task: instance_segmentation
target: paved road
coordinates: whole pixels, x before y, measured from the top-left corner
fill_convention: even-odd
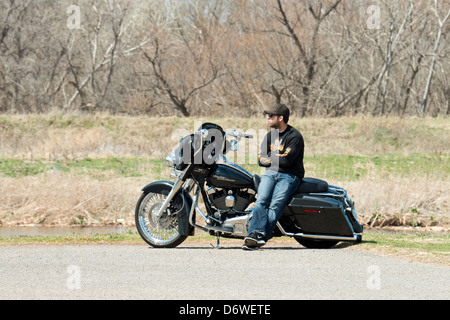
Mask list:
[[[310,250],[293,243],[279,245],[275,244],[253,252],[244,251],[236,244],[226,244],[219,250],[213,249],[210,244],[195,244],[183,245],[176,249],[154,249],[144,245],[42,245],[0,246],[0,299],[293,299],[450,299],[450,267],[408,262],[350,249]]]

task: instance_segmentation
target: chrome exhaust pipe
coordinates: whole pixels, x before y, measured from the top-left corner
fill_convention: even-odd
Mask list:
[[[342,236],[320,235],[307,234],[301,233],[296,233],[286,232],[279,222],[277,222],[277,225],[279,229],[282,233],[283,235],[291,237],[297,237],[314,239],[321,240],[325,240],[346,241],[351,241],[360,242],[361,240],[361,235],[357,234],[354,234],[354,235],[350,237]]]

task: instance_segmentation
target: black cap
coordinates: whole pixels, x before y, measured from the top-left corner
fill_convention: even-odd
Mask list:
[[[263,111],[266,114],[272,114],[282,116],[286,119],[289,119],[290,111],[288,107],[284,104],[277,104],[272,107]]]

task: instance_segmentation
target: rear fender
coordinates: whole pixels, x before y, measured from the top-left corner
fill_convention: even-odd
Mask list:
[[[185,236],[190,236],[194,235],[194,227],[189,224],[189,216],[193,201],[190,195],[182,189],[174,197],[181,197],[184,204],[182,210],[178,214],[178,231],[180,235]],[[145,186],[142,190],[145,194],[150,192],[169,194],[171,190],[175,183],[172,181],[163,181],[159,181],[153,182]]]

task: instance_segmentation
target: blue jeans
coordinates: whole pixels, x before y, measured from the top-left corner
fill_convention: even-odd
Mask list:
[[[292,195],[298,188],[300,181],[298,177],[290,174],[277,172],[270,170],[268,170],[262,175],[260,184],[258,188],[257,199],[248,230],[248,235],[252,232],[257,232],[265,236],[265,241],[270,239],[277,222],[281,216],[285,206]]]

